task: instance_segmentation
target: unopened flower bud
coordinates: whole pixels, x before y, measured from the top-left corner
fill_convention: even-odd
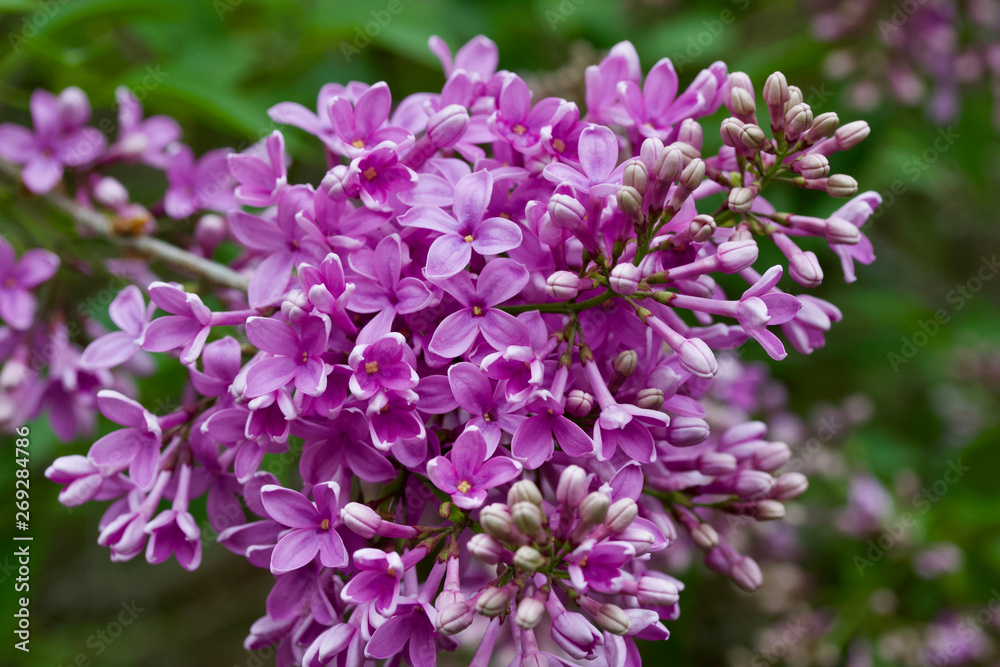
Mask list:
[[[854,121],[839,128],[835,131],[834,136],[837,146],[841,150],[848,150],[859,144],[862,141],[870,134],[870,127],[866,121]]]
[[[718,363],[714,354],[705,342],[697,337],[684,341],[677,352],[680,364],[686,370],[696,376],[706,379],[714,377],[718,370]]]
[[[519,571],[526,572],[534,572],[547,564],[548,559],[533,547],[525,545],[520,547],[514,554],[514,565]]]
[[[833,197],[842,198],[852,197],[857,193],[858,187],[857,181],[853,178],[849,176],[841,174],[836,174],[828,178],[826,189],[828,194]]]
[[[779,106],[783,107],[790,98],[789,86],[786,77],[779,71],[770,75],[766,80],[762,90],[762,96],[765,103],[769,106]]]
[[[478,560],[487,564],[494,565],[499,562],[503,555],[503,546],[493,537],[485,533],[480,533],[473,536],[469,541],[467,546],[471,555]]]
[[[582,284],[581,280],[575,273],[568,271],[556,271],[548,277],[546,284],[546,293],[553,298],[560,300],[569,300],[575,298],[578,294]]]
[[[729,103],[727,106],[734,115],[742,120],[748,121],[752,119],[755,112],[755,106],[753,97],[751,93],[743,88],[737,87],[733,87],[730,92],[729,99]]]
[[[780,476],[776,482],[773,494],[776,499],[781,500],[792,500],[802,495],[808,488],[808,480],[803,474],[796,472],[789,472]]]
[[[699,524],[690,531],[692,539],[698,548],[704,551],[713,549],[719,544],[719,537],[717,532],[714,527],[710,524],[704,522]]]
[[[677,416],[671,419],[667,431],[667,439],[670,444],[677,447],[686,447],[698,444],[707,439],[709,434],[709,426],[702,418]]]
[[[821,284],[824,276],[817,257],[813,251],[805,251],[792,256],[789,260],[789,274],[797,283],[807,288],[814,288]]]
[[[701,124],[692,118],[685,118],[682,122],[678,130],[677,140],[681,143],[694,149],[699,156],[703,145],[703,132]]]
[[[565,410],[573,416],[582,417],[586,416],[592,411],[594,403],[594,397],[590,394],[577,388],[568,392],[565,406]]]
[[[679,599],[679,591],[676,585],[667,579],[661,577],[643,576],[638,579],[636,596],[641,604],[645,605],[668,606],[676,603]]]
[[[631,220],[635,221],[642,218],[642,195],[636,188],[625,185],[618,188],[616,199],[619,209],[628,216]]]
[[[505,541],[510,541],[513,532],[514,526],[512,515],[507,506],[501,503],[494,503],[483,508],[480,512],[480,523],[487,534],[498,540]]]
[[[639,391],[636,398],[636,406],[645,409],[659,410],[662,406],[665,399],[663,390],[659,388],[654,387],[652,388],[645,388]]]
[[[760,498],[768,495],[774,486],[775,480],[771,475],[765,472],[756,470],[745,469],[740,471],[737,475],[734,489],[737,495],[743,498]]]
[[[827,177],[829,175],[830,167],[829,161],[826,156],[819,154],[807,154],[793,163],[793,167],[805,178],[813,180]]]
[[[375,536],[382,522],[381,517],[371,508],[366,505],[354,502],[350,502],[341,511],[341,518],[348,528],[363,538],[370,539]]]
[[[648,186],[649,175],[645,164],[640,160],[632,160],[627,163],[623,173],[623,184],[634,189],[639,193],[641,202],[641,196],[645,193]]]
[[[789,97],[785,107],[786,113],[788,109],[804,102],[804,97],[800,88],[791,84],[789,87]]]
[[[779,520],[785,517],[785,508],[783,504],[776,500],[766,499],[757,502],[755,505],[754,517],[760,521]]]
[[[764,131],[757,125],[753,123],[747,123],[741,128],[740,135],[741,142],[748,148],[755,151],[764,146],[767,141]]]
[[[611,270],[610,277],[610,285],[613,290],[619,294],[624,295],[630,295],[635,293],[638,289],[638,284],[642,276],[640,269],[630,262],[623,262],[618,264]]]
[[[221,216],[214,214],[206,214],[201,217],[196,224],[194,232],[195,239],[202,248],[209,251],[215,248],[225,239],[227,231],[227,225],[225,220]]]
[[[460,633],[469,627],[475,619],[475,610],[467,603],[463,601],[450,605],[439,611],[435,621],[435,625],[441,635],[450,636]]]
[[[701,183],[704,178],[706,171],[706,165],[704,161],[699,158],[695,158],[688,163],[681,173],[679,181],[684,187],[690,190],[696,189]]]
[[[619,374],[625,377],[629,377],[634,374],[638,366],[638,353],[634,350],[624,350],[615,357],[613,364],[614,371]]]
[[[745,591],[752,592],[758,589],[762,583],[763,579],[761,571],[758,564],[752,558],[744,556],[735,563],[732,564],[730,575],[735,583]]]
[[[476,601],[476,611],[481,615],[488,617],[495,617],[507,611],[511,599],[516,591],[513,586],[505,586],[501,588],[487,588],[480,593]]]
[[[127,189],[116,179],[112,177],[101,177],[93,189],[93,195],[95,200],[103,206],[111,208],[117,208],[123,206],[129,202],[129,195]]]
[[[436,148],[447,148],[457,143],[465,133],[470,123],[470,118],[467,109],[457,103],[445,107],[430,117],[427,122],[427,136]]]
[[[664,150],[664,146],[661,140],[655,137],[649,137],[644,140],[640,147],[639,158],[646,168],[648,176],[654,177],[657,171],[656,165],[661,157]]]
[[[584,497],[580,504],[579,511],[581,521],[589,525],[596,525],[603,522],[607,516],[610,505],[610,498],[604,493],[595,491],[588,494]]]
[[[585,225],[586,208],[580,202],[570,195],[558,193],[549,198],[548,211],[553,224],[557,227],[573,232]]]
[[[815,117],[808,133],[807,139],[809,143],[814,143],[822,139],[833,135],[838,128],[840,120],[837,114],[833,112],[825,112]]]
[[[699,471],[703,474],[710,476],[716,476],[726,474],[735,470],[738,463],[736,458],[731,454],[723,452],[711,451],[706,451],[699,456],[697,465]]]
[[[605,525],[614,533],[622,532],[629,527],[638,515],[638,506],[631,498],[623,498],[611,504],[607,511],[607,515],[604,521]]]
[[[615,635],[625,635],[631,628],[631,621],[629,617],[621,607],[611,603],[606,603],[601,605],[595,616],[595,621],[599,627]]]
[[[657,180],[667,183],[671,183],[677,179],[684,169],[684,156],[682,152],[674,146],[663,148],[654,166],[653,172]]]
[[[538,625],[543,617],[545,612],[545,604],[533,596],[521,600],[517,605],[515,617],[515,621],[519,627],[526,630],[530,630]]]
[[[860,232],[857,227],[847,220],[837,217],[832,217],[827,220],[825,231],[825,237],[829,244],[839,244],[852,245],[857,244],[860,240]]]
[[[793,106],[786,111],[785,118],[786,134],[792,139],[796,138],[811,127],[813,120],[813,116],[811,108],[808,104],[800,103]]]
[[[561,472],[556,491],[556,497],[558,502],[572,509],[576,508],[587,494],[589,485],[588,473],[581,467],[576,465],[569,465]]]
[[[512,507],[519,502],[529,502],[540,506],[542,501],[542,495],[536,484],[532,481],[527,479],[522,479],[512,485],[507,496],[507,502],[508,506]]]
[[[754,466],[761,470],[769,472],[775,470],[785,464],[791,458],[791,451],[787,444],[780,442],[773,442],[757,449],[754,453],[752,459]]]
[[[752,266],[758,257],[759,249],[756,243],[753,239],[738,241],[729,241],[722,243],[718,246],[716,256],[719,262],[719,269],[728,274],[736,273]]]
[[[694,242],[704,242],[709,240],[715,232],[717,227],[714,218],[706,214],[700,214],[691,219],[689,226],[689,234]]]
[[[345,200],[353,194],[349,174],[349,167],[346,165],[336,165],[327,172],[326,176],[322,179],[320,188],[333,200],[337,202],[341,202]]]
[[[720,134],[724,145],[736,148],[742,148],[743,146],[740,138],[740,134],[743,124],[742,122],[735,118],[730,117],[723,119],[720,125]]]
[[[743,187],[735,187],[729,192],[728,203],[729,209],[737,213],[744,213],[748,212],[752,209],[754,201],[754,192],[751,188]]]
[[[519,501],[511,507],[511,512],[514,525],[524,536],[533,537],[541,530],[543,516],[540,507],[536,504],[529,501]]]
[[[66,88],[58,95],[57,102],[60,118],[64,125],[74,128],[84,125],[90,117],[91,110],[89,101],[85,93],[79,87],[71,86]]]

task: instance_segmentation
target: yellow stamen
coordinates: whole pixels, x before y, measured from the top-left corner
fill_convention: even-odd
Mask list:
[[[479,317],[483,316],[483,309],[479,306],[478,305],[473,307],[473,315]]]
[[[374,167],[368,167],[363,173],[364,177],[369,181],[370,181],[377,177],[378,173]]]
[[[514,125],[513,130],[516,134],[520,135],[524,135],[528,129],[523,125],[519,123]]]
[[[467,494],[472,487],[471,482],[464,480],[457,485],[457,490],[463,494]]]
[[[371,375],[379,371],[379,366],[377,361],[371,361],[365,363],[365,370],[368,375]]]
[[[466,243],[470,243],[474,240],[472,235],[470,234],[471,235],[466,235],[464,236],[464,240]]]
[[[329,519],[323,519],[321,523],[321,529],[324,530],[328,530],[330,526],[330,522]]]
[[[490,414],[486,413],[483,416],[485,422],[491,422]]]
[[[301,363],[306,363],[308,359],[308,352],[303,352],[301,358]]]
[[[560,153],[563,153],[566,147],[565,142],[562,140],[557,138],[552,141],[552,145],[555,150]]]
[[[501,212],[498,217],[500,217],[504,219],[510,220],[511,218],[510,214],[506,212]]]
[[[547,412],[549,415],[553,415],[554,413],[552,408],[548,408],[547,411]]]
[[[357,149],[361,149],[365,147],[365,142],[361,139],[357,139],[352,142],[352,146]]]

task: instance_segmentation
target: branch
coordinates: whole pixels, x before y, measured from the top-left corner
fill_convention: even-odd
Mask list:
[[[130,237],[114,234],[112,222],[104,215],[97,211],[82,206],[65,195],[55,191],[40,196],[72,219],[119,246],[134,250],[144,255],[161,261],[184,273],[193,274],[219,286],[230,288],[246,292],[248,285],[248,278],[230,268],[177,247],[158,238],[146,236]],[[4,161],[0,161],[0,172],[18,184],[22,182],[20,168]]]

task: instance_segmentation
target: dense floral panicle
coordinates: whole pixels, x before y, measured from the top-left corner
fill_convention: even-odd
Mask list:
[[[685,86],[669,58],[660,60],[644,77],[633,45],[622,42],[586,73],[586,107],[558,98],[534,99],[522,77],[499,70],[495,44],[479,36],[453,54],[438,37],[430,40],[447,78],[441,90],[396,100],[385,83],[323,86],[314,112],[292,101],[271,108],[272,120],[300,128],[321,141],[328,168],[319,183],[292,183],[281,129],[239,154],[221,149],[197,158],[170,119],[143,116],[138,100],[119,90],[121,124],[111,148],[87,125],[90,104],[78,89],[32,97],[33,129],[0,125],[0,158],[20,164],[29,190],[48,192],[71,167],[77,201],[124,217],[127,210],[147,212],[128,234],[152,234],[152,214],[198,219],[191,252],[204,260],[226,243],[229,274],[248,283],[245,291],[169,282],[142,266],[108,309],[114,332],[92,326],[84,351],[71,344],[58,302],[36,308],[60,262],[44,250],[20,254],[0,239],[0,427],[7,429],[54,405],[53,426],[65,440],[92,424],[97,410],[119,427],[47,470],[66,506],[110,499],[97,541],[116,559],[176,560],[189,570],[201,562],[200,530],[189,507],[204,495],[210,524],[225,547],[276,576],[264,617],[249,630],[248,648],[277,644],[281,664],[354,665],[381,659],[433,666],[440,651],[461,650],[473,664],[485,665],[500,642],[514,649],[516,664],[638,664],[636,641],[666,640],[684,587],[665,570],[694,555],[747,591],[761,586],[761,567],[736,549],[733,530],[755,521],[778,520],[809,484],[804,474],[784,470],[793,450],[754,415],[764,410],[791,421],[759,366],[741,363],[729,351],[752,339],[776,360],[788,354],[779,334],[802,354],[820,348],[842,314],[834,305],[801,292],[826,280],[816,253],[828,244],[853,282],[856,264],[875,260],[862,229],[881,200],[833,169],[838,154],[867,137],[868,125],[814,112],[778,72],[759,88],[769,118],[757,117],[754,82],[716,62]],[[130,397],[129,378],[151,369],[147,353],[163,353],[183,364],[190,382],[171,408],[151,410]],[[766,197],[779,184],[850,199],[825,219],[776,211]],[[111,165],[140,161],[165,172],[162,202],[131,202],[126,185],[102,171]],[[884,512],[877,489],[859,479],[840,528],[863,533]],[[773,241],[788,265],[758,266],[762,247]],[[712,155],[704,148],[716,122],[724,145]],[[298,481],[271,466],[298,461]],[[58,343],[41,368],[32,359],[49,343]],[[703,208],[707,198],[724,202],[711,216]],[[923,569],[942,568],[930,554]],[[727,295],[732,279],[747,286]]]

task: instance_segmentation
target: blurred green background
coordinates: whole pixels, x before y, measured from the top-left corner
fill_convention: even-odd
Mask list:
[[[567,0],[542,2],[399,1],[402,10],[383,25],[373,24],[390,2],[291,2],[287,0],[0,0],[0,101],[5,119],[23,118],[31,90],[78,85],[89,94],[98,117],[111,115],[117,85],[142,91],[147,112],[176,116],[197,152],[221,146],[244,147],[273,130],[265,110],[285,99],[313,106],[319,88],[327,82],[388,81],[396,102],[412,92],[440,89],[444,76],[426,45],[429,35],[441,35],[454,49],[480,32],[498,42],[501,68],[532,76],[536,84],[564,95],[579,94],[581,69],[621,39],[633,41],[647,70],[660,57],[672,56],[684,84],[718,58],[751,76],[758,91],[768,73],[780,68],[817,110],[868,120],[873,133],[859,148],[833,158],[834,171],[853,175],[863,190],[898,191],[867,230],[879,260],[859,269],[859,282],[845,286],[834,254],[816,247],[828,279],[813,293],[838,305],[845,315],[821,351],[771,364],[773,375],[787,384],[793,410],[808,418],[860,391],[870,399],[871,419],[822,440],[823,450],[805,464],[817,468],[810,491],[789,514],[799,531],[798,559],[785,558],[780,548],[765,562],[766,590],[749,596],[695,563],[678,574],[687,583],[680,620],[669,624],[673,637],[661,646],[646,646],[649,662],[682,665],[844,664],[869,638],[875,664],[904,664],[892,647],[915,640],[944,609],[976,613],[1000,586],[1000,439],[997,392],[1000,387],[1000,282],[993,273],[959,309],[948,293],[969,281],[1000,249],[1000,227],[996,224],[1000,185],[1000,150],[989,83],[964,87],[960,114],[942,129],[930,122],[922,106],[903,106],[885,95],[873,109],[852,110],[855,80],[828,78],[831,51],[846,48],[864,60],[881,51],[876,24],[834,44],[819,42],[810,29],[811,4],[745,0],[693,2]],[[187,574],[173,561],[153,568],[141,559],[114,565],[95,543],[101,503],[70,511],[56,504],[56,489],[41,474],[57,455],[85,452],[90,442],[60,445],[40,422],[33,427],[32,653],[28,662],[11,650],[8,546],[0,556],[4,627],[0,664],[60,665],[272,665],[274,661],[241,649],[249,625],[261,615],[272,577],[208,542],[201,570]],[[910,536],[860,575],[854,559],[865,554],[869,537],[847,537],[835,529],[838,509],[847,503],[847,477],[867,469],[895,495],[895,517],[911,511],[917,522]],[[922,543],[955,542],[965,553],[965,567],[929,582],[914,575],[910,560]],[[324,170],[320,147],[293,128],[286,130],[298,179],[313,178]],[[923,484],[933,484],[957,459],[970,468],[926,513],[916,510],[911,499]],[[778,209],[826,217],[838,203],[812,192],[775,193]],[[891,361],[941,308],[950,319],[903,363]],[[169,370],[143,384],[143,400],[170,399],[178,374]],[[804,617],[817,625],[787,646],[766,631]],[[115,637],[122,604],[143,610]],[[12,457],[4,455],[0,480],[12,479]],[[940,131],[952,139],[944,150],[934,147]],[[12,518],[6,509],[0,518],[6,536]],[[9,507],[9,484],[4,480],[2,507]],[[706,141],[715,147],[720,139],[706,129]]]

